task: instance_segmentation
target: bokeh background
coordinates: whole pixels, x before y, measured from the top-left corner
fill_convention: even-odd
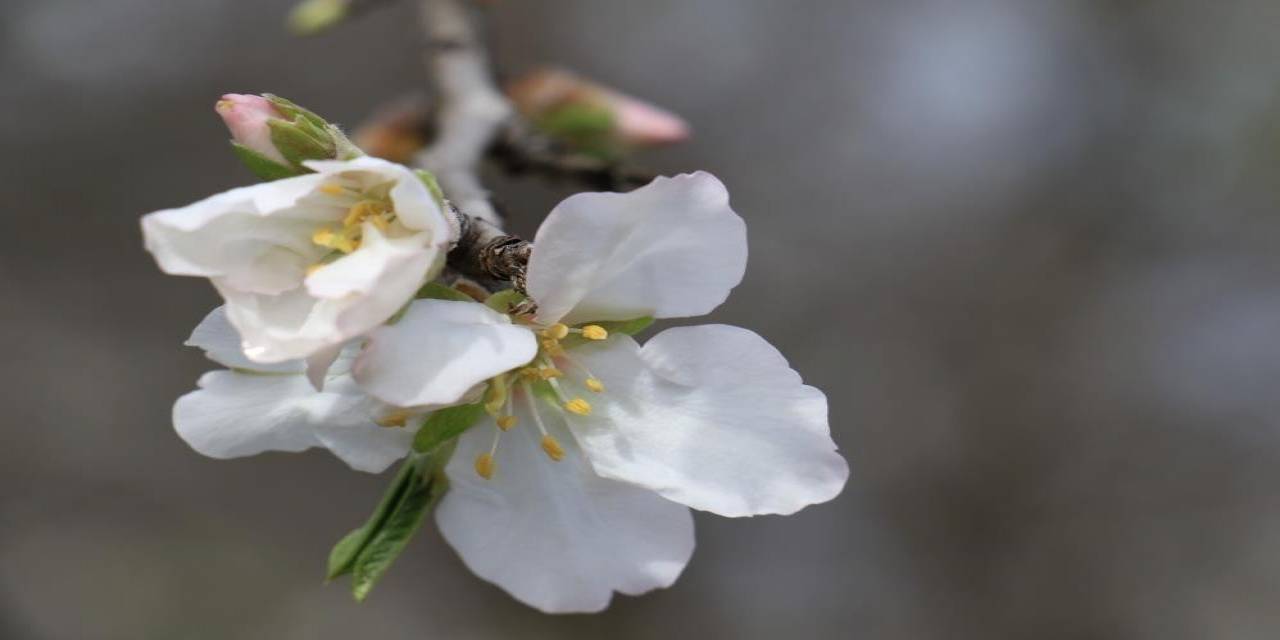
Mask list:
[[[780,347],[804,376],[830,396],[832,430],[855,472],[842,497],[787,518],[723,519],[698,515],[699,551],[675,587],[640,598],[621,597],[601,616],[538,615],[470,574],[429,525],[365,605],[353,604],[344,585],[320,583],[328,547],[370,511],[386,479],[353,473],[322,451],[220,462],[193,454],[171,430],[170,403],[213,365],[180,343],[217,298],[205,282],[161,275],[142,248],[137,218],[250,180],[230,155],[212,104],[223,91],[279,93],[351,126],[381,103],[425,85],[411,3],[403,2],[319,38],[292,40],[281,27],[289,0],[0,0],[0,637],[21,639],[638,638],[1280,638],[1280,392],[1280,4],[1270,0],[922,1],[569,0],[495,3],[491,23],[497,61],[508,75],[544,62],[561,64],[676,110],[695,125],[693,142],[642,158],[663,173],[705,168],[722,177],[750,228],[752,259],[745,281],[713,320],[752,327]],[[492,176],[522,233],[569,190]]]

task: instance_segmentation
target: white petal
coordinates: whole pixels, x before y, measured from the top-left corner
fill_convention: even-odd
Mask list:
[[[220,306],[209,313],[198,325],[184,344],[202,349],[210,359],[228,368],[262,372],[281,373],[295,373],[303,370],[303,362],[296,360],[289,360],[272,364],[259,363],[250,360],[243,354],[240,335],[227,319],[225,307]]]
[[[491,480],[481,479],[472,468],[477,455],[488,450],[496,427],[490,422],[480,424],[463,434],[447,469],[451,487],[436,510],[436,520],[443,535],[473,572],[507,591],[518,600],[548,613],[593,612],[606,608],[614,592],[636,595],[672,584],[687,563],[694,548],[693,523],[689,510],[648,491],[595,476],[560,423],[547,424],[559,437],[567,455],[556,463],[539,450],[539,436],[528,414],[519,414],[522,422],[503,436],[495,459],[497,467]]]
[[[528,267],[528,292],[538,304],[538,318],[544,322],[628,319],[647,315],[670,318],[703,315],[722,303],[744,275],[747,254],[745,224],[729,206],[727,190],[713,175],[703,172],[660,178],[629,193],[580,193],[563,200],[548,216],[537,232]]]
[[[593,466],[601,475],[647,487],[678,503],[730,517],[766,514],[790,514],[808,505],[832,500],[842,489],[850,472],[829,434],[826,397],[817,389],[805,385],[777,350],[749,330],[722,325],[671,328],[658,334],[641,349],[628,336],[615,336],[605,344],[583,346],[573,351],[607,387],[607,392],[593,399],[594,413],[588,418],[575,418],[570,422]]]
[[[320,444],[313,434],[310,401],[317,395],[303,376],[282,374],[248,374],[229,371],[214,371],[201,376],[198,389],[181,397],[174,406],[173,419],[177,432],[195,451],[214,458],[228,458],[253,455],[266,451],[301,451]]]
[[[362,393],[346,375],[330,380],[328,392],[316,392],[304,376],[295,374],[255,374],[230,371],[213,371],[201,377],[198,389],[181,397],[174,406],[173,418],[177,432],[196,451],[213,458],[228,458],[252,455],[267,451],[297,452],[318,446],[327,448],[355,470],[378,473],[410,451],[413,435],[411,429],[379,427],[372,419],[375,414],[386,412],[388,408]]]
[[[439,405],[455,402],[475,385],[491,377],[529,362],[537,352],[537,342],[532,330],[512,324],[506,315],[498,313],[479,303],[437,300],[416,300],[396,324],[383,326],[372,333],[353,370],[355,378],[366,391],[383,400],[398,406]]]
[[[305,374],[308,380],[317,391],[323,390],[325,381],[332,366],[344,349],[344,345],[338,344],[323,348],[313,353],[305,359]]]
[[[371,418],[391,413],[394,409],[364,394],[349,376],[342,375],[329,379],[324,396],[331,400],[323,409],[324,418],[316,425],[315,434],[320,443],[355,470],[378,473],[406,455],[411,449],[418,422],[410,419],[406,427],[385,427],[377,425]]]
[[[297,285],[304,275],[306,267],[326,252],[310,242],[310,235],[320,221],[341,215],[337,209],[329,210],[322,207],[297,207],[298,202],[321,183],[323,176],[308,175],[229,190],[185,207],[160,211],[144,216],[142,223],[146,247],[154,255],[162,270],[171,274],[216,277],[240,289],[261,293],[277,293]]]

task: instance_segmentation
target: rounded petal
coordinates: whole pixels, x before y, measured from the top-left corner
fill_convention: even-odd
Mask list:
[[[642,349],[627,336],[615,336],[605,343],[580,347],[573,352],[608,388],[594,400],[591,417],[571,419],[571,426],[593,467],[600,475],[649,488],[669,499],[691,507],[730,517],[793,513],[807,505],[825,502],[840,494],[850,469],[829,435],[826,398],[818,389],[805,385],[776,349],[752,331],[723,325],[671,328],[656,335]]]
[[[436,520],[442,534],[473,572],[505,590],[520,601],[548,613],[597,612],[609,605],[613,592],[635,595],[673,584],[688,561],[694,548],[693,521],[688,509],[640,488],[598,477],[592,470],[562,425],[549,420],[548,427],[560,440],[566,453],[561,461],[551,461],[539,447],[539,436],[529,415],[518,412],[521,423],[502,437],[495,459],[495,469],[489,481],[478,476],[472,467],[477,456],[489,450],[496,427],[491,421],[478,425],[462,435],[447,469],[451,487],[436,510]]]
[[[184,345],[197,347],[205,351],[206,357],[228,368],[269,373],[296,373],[303,370],[303,363],[298,360],[289,360],[272,364],[259,363],[249,360],[243,353],[240,335],[227,318],[225,307],[220,306],[211,311],[194,330]]]
[[[474,386],[489,378],[527,363],[537,354],[537,339],[529,329],[511,324],[509,318],[479,303],[438,300],[416,300],[395,324],[382,327],[373,332],[353,368],[354,378],[366,391],[384,401],[399,406],[440,405],[455,402]]]
[[[411,450],[417,424],[404,427],[382,427],[371,420],[371,416],[387,414],[395,410],[364,393],[347,374],[330,378],[323,396],[327,402],[323,408],[324,419],[318,421],[314,431],[319,442],[355,470],[373,473],[380,473]]]
[[[142,227],[146,246],[165,273],[220,278],[243,290],[266,294],[275,293],[297,286],[304,276],[306,268],[325,252],[310,242],[310,235],[319,221],[340,215],[339,211],[311,210],[297,207],[298,202],[322,183],[323,176],[307,175],[229,190],[184,207],[155,212],[142,217]]]
[[[540,320],[545,322],[629,319],[646,315],[669,318],[707,314],[725,300],[744,275],[747,253],[745,223],[730,207],[725,186],[710,173],[701,172],[661,178],[629,193],[582,193],[571,196],[555,207],[537,232],[527,271],[527,291],[538,304]]]
[[[313,434],[310,402],[312,397],[318,395],[302,375],[259,375],[225,371],[214,371],[201,376],[198,389],[179,398],[174,407],[173,420],[178,433],[196,452],[215,458],[229,458],[253,455],[266,451],[298,452],[320,444]]]

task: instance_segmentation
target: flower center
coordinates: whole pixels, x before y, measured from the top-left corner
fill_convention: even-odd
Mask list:
[[[485,409],[495,419],[496,427],[490,450],[477,456],[474,467],[477,474],[489,480],[497,468],[494,459],[503,433],[516,426],[518,421],[511,411],[514,396],[519,395],[541,436],[540,447],[553,462],[563,459],[565,452],[558,440],[548,432],[537,404],[542,400],[554,410],[584,416],[591,415],[592,406],[578,391],[584,389],[593,393],[603,393],[606,387],[584,364],[568,355],[561,341],[572,335],[578,335],[587,340],[605,340],[609,333],[597,324],[574,328],[558,323],[538,329],[539,351],[529,365],[490,379],[485,398]]]
[[[342,256],[353,252],[360,247],[363,239],[364,222],[372,223],[378,230],[385,232],[397,218],[389,194],[394,182],[384,183],[363,189],[336,181],[327,183],[319,188],[320,193],[335,200],[337,205],[346,208],[346,212],[338,225],[326,224],[317,228],[311,238],[313,243],[332,250],[322,260],[309,268],[309,274]]]

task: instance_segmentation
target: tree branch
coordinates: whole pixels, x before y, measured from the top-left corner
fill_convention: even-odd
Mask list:
[[[490,74],[487,55],[471,21],[468,9],[461,0],[420,0],[422,26],[426,35],[425,58],[435,84],[437,104],[434,142],[416,156],[416,164],[434,175],[448,199],[452,202],[458,240],[448,257],[448,264],[459,272],[472,278],[507,280],[523,292],[525,267],[530,249],[528,242],[502,232],[502,220],[478,178],[479,163],[502,125],[513,113],[513,108],[495,85]]]

